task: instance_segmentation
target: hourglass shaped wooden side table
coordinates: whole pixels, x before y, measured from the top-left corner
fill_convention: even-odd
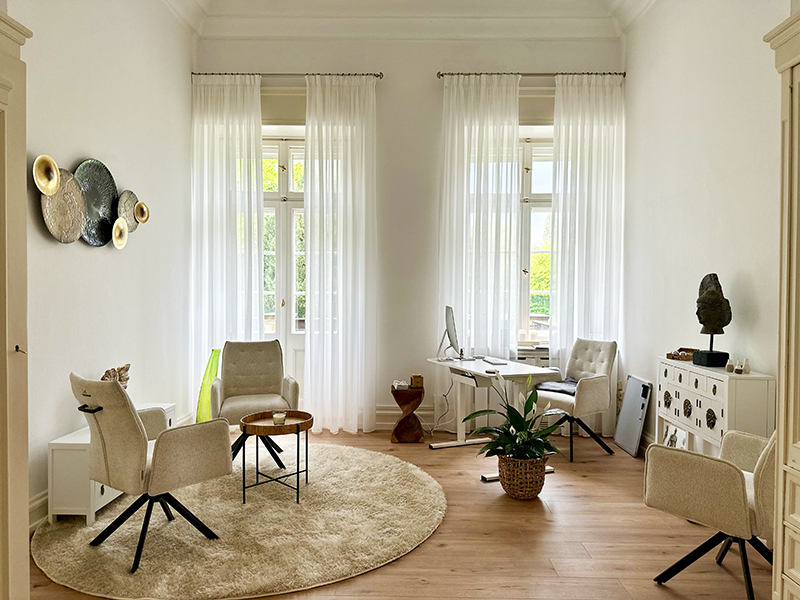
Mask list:
[[[413,413],[420,405],[424,398],[424,388],[420,387],[419,388],[397,389],[393,386],[391,391],[395,401],[402,410],[402,415],[393,428],[391,435],[391,442],[396,443],[424,443],[424,433],[419,418]]]

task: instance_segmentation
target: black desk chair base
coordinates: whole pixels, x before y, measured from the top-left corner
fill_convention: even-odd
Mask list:
[[[574,432],[573,423],[577,423],[580,428],[582,429],[599,445],[610,455],[614,455],[614,451],[590,428],[579,418],[573,417],[565,413],[557,422],[556,425],[560,425],[566,422],[569,423],[570,443],[569,461],[573,463],[573,440]]]
[[[158,503],[169,521],[173,521],[175,518],[170,508],[171,507],[182,516],[199,531],[209,539],[218,539],[218,536],[197,517],[168,492],[154,497],[144,493],[139,497],[95,538],[89,544],[93,546],[98,546],[104,541],[129,519],[147,502],[147,507],[132,567],[130,573],[135,573],[138,569],[154,504]]]
[[[736,542],[739,548],[741,562],[746,592],[748,600],[755,600],[746,549],[748,543],[772,565],[773,554],[755,535],[748,540],[731,536],[719,531],[713,536],[662,572],[653,580],[660,586],[684,570],[720,544],[720,548],[715,559],[717,564],[721,565],[732,544]]]

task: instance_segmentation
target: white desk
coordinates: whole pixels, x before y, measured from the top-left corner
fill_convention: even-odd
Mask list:
[[[512,403],[519,408],[519,394],[525,392],[529,376],[533,385],[547,381],[561,381],[561,375],[558,370],[532,366],[509,360],[487,357],[494,361],[506,363],[501,365],[492,365],[482,359],[474,360],[449,360],[445,361],[435,358],[428,358],[429,362],[448,369],[454,384],[456,395],[455,403],[457,427],[457,440],[452,442],[431,443],[428,448],[435,449],[488,443],[491,438],[466,438],[466,425],[462,420],[467,416],[466,395],[463,391],[468,391],[470,400],[474,401],[476,388],[490,388],[492,383],[499,375],[514,384]],[[496,369],[498,373],[488,374],[487,370]]]

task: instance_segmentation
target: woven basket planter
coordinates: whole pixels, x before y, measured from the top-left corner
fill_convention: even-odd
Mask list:
[[[548,456],[536,459],[517,459],[505,456],[498,456],[499,479],[504,490],[511,498],[519,500],[529,500],[537,498],[543,487],[545,479],[545,468]]]

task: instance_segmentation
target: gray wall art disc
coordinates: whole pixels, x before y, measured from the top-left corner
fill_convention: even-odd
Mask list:
[[[138,222],[135,217],[134,208],[138,200],[138,199],[135,193],[129,190],[124,190],[119,198],[118,209],[118,216],[126,221],[129,233],[135,231],[138,225]]]
[[[79,239],[85,227],[87,220],[87,207],[84,193],[77,179],[67,169],[59,169],[61,182],[56,192],[52,195],[41,194],[41,207],[46,227],[56,240],[62,243],[72,243]]]
[[[103,163],[95,159],[87,159],[78,166],[74,173],[85,195],[87,210],[87,221],[82,236],[89,245],[98,247],[106,245],[112,238],[113,223],[116,219],[118,195],[117,189],[112,175]]]

